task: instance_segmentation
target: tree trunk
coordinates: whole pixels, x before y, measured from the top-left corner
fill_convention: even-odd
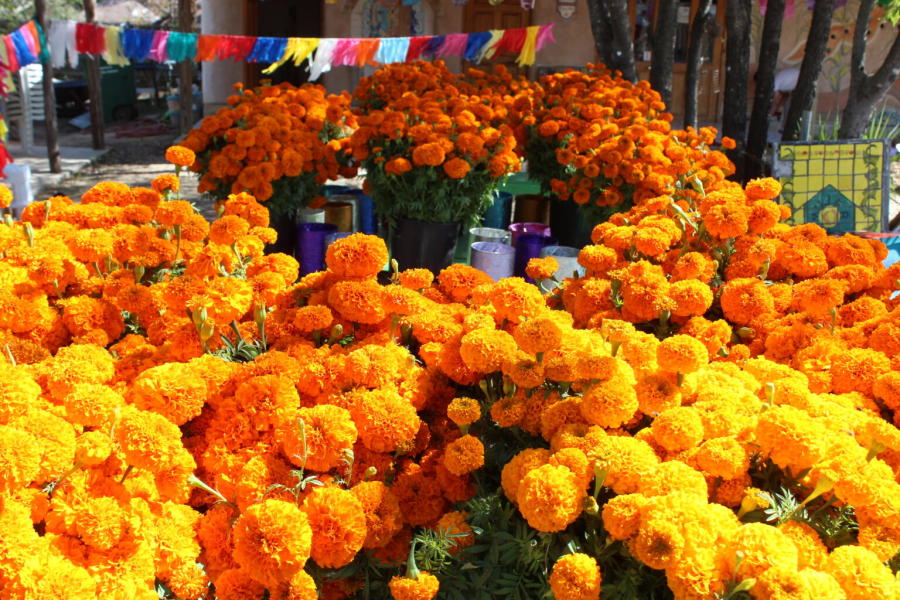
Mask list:
[[[55,91],[53,85],[53,70],[49,58],[49,53],[44,53],[47,55],[41,57],[41,63],[43,71],[43,92],[45,116],[46,140],[49,166],[52,173],[61,173],[62,169],[57,124]],[[43,30],[48,32],[45,0],[35,0],[35,17]]]
[[[763,172],[762,158],[766,146],[769,123],[769,113],[773,104],[775,75],[777,66],[782,25],[786,4],[786,0],[769,0],[764,22],[756,78],[756,85],[753,105],[749,128],[745,161],[745,175],[749,178],[760,177]]]
[[[842,114],[839,137],[843,139],[861,138],[871,118],[874,109],[900,76],[900,28],[889,52],[883,63],[873,75],[866,75],[864,62],[866,47],[865,28],[858,25],[868,24],[875,0],[861,0],[857,21],[857,29],[854,33],[853,48],[851,58],[851,81],[847,104]]]
[[[786,141],[794,141],[800,139],[802,122],[805,114],[813,110],[817,85],[826,51],[834,9],[834,0],[817,0],[814,5],[812,19],[805,47],[805,54],[800,69],[797,86],[791,94],[786,122],[782,139]]]
[[[607,67],[611,69],[620,71],[625,79],[635,82],[637,78],[637,74],[632,37],[632,30],[627,3],[617,0],[588,0],[588,5],[591,21],[592,31],[597,49]]]
[[[85,55],[87,70],[87,79],[90,108],[92,143],[94,149],[103,149],[105,145],[104,116],[102,98],[102,81],[100,67],[100,58],[97,56]],[[95,0],[83,0],[86,23],[91,23],[95,22]]]
[[[690,35],[685,78],[685,98],[684,127],[698,127],[698,94],[699,74],[703,52],[703,45],[708,22],[711,17],[711,10],[712,0],[700,0],[698,7],[690,28]]]
[[[747,122],[747,85],[749,78],[750,37],[752,0],[730,0],[726,8],[726,73],[722,134],[735,140],[736,148],[729,152],[731,160],[735,163],[737,170],[736,177],[742,178],[742,159],[745,146]]]
[[[610,46],[611,32],[608,22],[604,15],[605,13],[601,5],[603,0],[589,0],[587,1],[592,32],[594,39],[596,52],[601,61],[608,66],[610,62]]]
[[[191,59],[186,59],[179,64],[180,125],[180,130],[182,134],[188,133],[194,125],[193,90],[194,66]],[[179,0],[178,6],[179,12],[179,29],[183,32],[190,32],[193,28],[193,0]]]
[[[650,74],[650,82],[652,87],[660,93],[662,100],[667,106],[671,103],[674,56],[676,33],[678,0],[660,0],[658,4],[658,13],[656,17],[656,24],[653,30],[652,59]]]

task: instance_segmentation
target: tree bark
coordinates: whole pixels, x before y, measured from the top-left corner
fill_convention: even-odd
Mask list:
[[[100,58],[97,56],[85,55],[87,70],[87,79],[90,107],[92,147],[99,150],[105,148],[104,116],[102,98],[102,81],[100,67]],[[83,0],[86,23],[91,23],[95,22],[95,0]]]
[[[722,134],[736,141],[736,148],[728,153],[737,168],[736,177],[742,178],[743,153],[745,146],[747,122],[747,84],[749,76],[750,37],[752,0],[729,0],[726,9],[726,65],[725,92]]]
[[[799,139],[801,135],[801,126],[804,114],[813,110],[817,85],[826,51],[834,9],[834,0],[817,0],[814,5],[812,19],[807,39],[804,58],[800,69],[797,86],[791,94],[788,112],[782,139],[786,141],[794,141]]]
[[[887,56],[876,72],[871,75],[866,74],[864,61],[866,48],[865,26],[869,21],[875,0],[861,0],[856,22],[857,26],[854,36],[850,70],[851,80],[847,103],[842,115],[839,137],[843,139],[861,138],[870,120],[876,104],[881,101],[900,75],[900,28]]]
[[[712,0],[700,0],[697,10],[691,25],[685,80],[685,103],[684,126],[698,127],[698,95],[699,75],[707,25],[711,15]]]
[[[42,83],[44,102],[46,137],[49,167],[52,173],[61,173],[62,169],[57,124],[55,91],[53,85],[53,70],[48,55],[40,57],[43,71],[43,79]],[[45,0],[35,0],[35,13],[36,19],[44,31],[48,31]]]
[[[749,178],[762,176],[762,159],[767,140],[769,117],[774,97],[774,83],[780,45],[780,37],[786,4],[786,0],[769,0],[764,21],[756,78],[756,85],[748,135],[745,162],[745,175]]]
[[[187,134],[193,126],[194,122],[193,97],[193,87],[194,65],[190,58],[179,63],[180,126],[180,133]],[[179,12],[179,29],[183,32],[190,32],[193,27],[193,0],[179,0],[178,6]]]
[[[591,21],[592,31],[597,49],[607,67],[621,72],[623,78],[635,82],[637,78],[637,74],[632,37],[632,30],[627,3],[620,0],[588,0],[588,5]]]
[[[659,0],[655,26],[653,30],[652,59],[650,74],[650,82],[652,87],[660,93],[662,101],[668,106],[671,101],[675,43],[676,37],[678,0]]]

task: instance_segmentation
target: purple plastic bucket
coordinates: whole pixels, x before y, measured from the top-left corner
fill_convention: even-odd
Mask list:
[[[530,234],[547,237],[551,236],[550,226],[542,223],[532,222],[521,222],[519,223],[514,223],[509,226],[509,230],[511,233],[511,245],[515,247],[520,236],[526,234]]]
[[[518,239],[518,243],[516,247],[514,276],[525,277],[526,281],[534,284],[534,280],[526,276],[525,271],[528,263],[530,259],[540,257],[541,250],[547,246],[554,246],[558,244],[557,240],[552,237],[534,234],[521,234]]]
[[[472,244],[471,249],[471,266],[484,272],[493,278],[495,282],[513,275],[516,252],[514,248],[506,244],[495,242],[480,241]]]
[[[303,275],[322,270],[324,266],[325,248],[326,237],[337,231],[336,225],[324,223],[302,223],[297,226],[296,256],[300,263],[300,273]]]

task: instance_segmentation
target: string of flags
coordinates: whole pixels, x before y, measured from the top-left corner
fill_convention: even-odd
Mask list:
[[[335,66],[359,66],[409,62],[426,57],[460,57],[473,62],[488,60],[499,54],[508,53],[518,54],[517,63],[522,66],[534,65],[537,52],[554,41],[553,23],[514,29],[426,36],[371,38],[292,38],[204,34],[110,26],[61,20],[51,22],[48,39],[51,62],[54,67],[77,66],[79,54],[101,56],[108,64],[119,65],[150,60],[158,62],[191,60],[197,62],[232,60],[236,62],[268,63],[267,74],[288,63],[298,66],[307,60],[311,80],[315,80]],[[25,55],[24,48],[19,65],[29,64],[35,53]],[[35,27],[39,39],[43,37],[36,23],[30,22],[26,27]]]

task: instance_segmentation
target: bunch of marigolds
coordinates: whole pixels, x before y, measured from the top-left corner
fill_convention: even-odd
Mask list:
[[[325,270],[299,279],[297,260],[264,251],[275,239],[266,207],[245,191],[226,196],[212,224],[179,197],[179,176],[161,175],[147,188],[102,182],[77,201],[58,196],[28,206],[19,220],[0,224],[0,593],[3,598],[293,600],[553,597],[557,600],[640,598],[794,600],[866,600],[900,598],[900,301],[900,265],[884,268],[885,245],[850,235],[834,238],[815,225],[789,226],[777,181],[762,178],[742,187],[723,179],[731,166],[709,166],[701,157],[663,195],[635,194],[633,208],[597,226],[579,257],[587,276],[563,280],[548,297],[519,277],[495,281],[470,266],[396,272],[378,282],[389,255],[382,239],[357,233],[328,247]],[[554,259],[536,259],[527,268],[532,279],[552,278]],[[196,164],[192,150],[174,146],[167,155],[180,168]]]

